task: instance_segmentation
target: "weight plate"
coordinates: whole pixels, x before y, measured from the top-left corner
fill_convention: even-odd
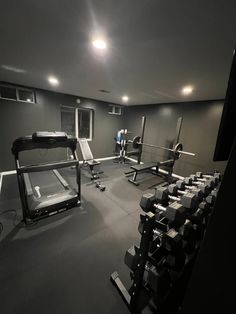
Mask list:
[[[181,155],[182,154],[178,152],[183,150],[183,145],[181,143],[177,143],[174,148],[174,151],[175,159],[179,159],[179,158]]]
[[[140,144],[139,145],[141,138],[140,136],[135,136],[133,139],[133,147],[134,149],[138,149]]]

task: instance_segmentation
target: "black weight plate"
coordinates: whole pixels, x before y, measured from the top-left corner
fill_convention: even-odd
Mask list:
[[[135,136],[133,139],[133,147],[134,149],[138,149],[140,144],[139,145],[141,138],[140,136]]]
[[[183,150],[183,145],[181,143],[177,143],[174,148],[174,151],[175,159],[179,159],[179,158],[181,155],[182,154],[178,152]]]

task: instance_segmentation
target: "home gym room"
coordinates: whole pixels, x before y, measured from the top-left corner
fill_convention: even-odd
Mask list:
[[[234,239],[235,203],[234,178],[236,174],[236,127],[234,122],[236,97],[236,57],[235,53],[236,15],[236,2],[232,0],[188,1],[128,0],[37,1],[33,0],[11,1],[2,0],[0,6],[0,125],[1,133],[0,158],[0,314],[66,314],[177,313],[235,313],[234,291],[235,273]]]

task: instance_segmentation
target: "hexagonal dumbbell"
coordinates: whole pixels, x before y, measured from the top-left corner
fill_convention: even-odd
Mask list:
[[[216,196],[213,194],[209,194],[206,198],[206,202],[212,207],[213,207],[216,199]]]
[[[178,229],[178,231],[181,235],[183,240],[183,247],[185,252],[188,253],[188,254],[193,252],[195,248],[196,244],[196,237],[194,227],[191,221],[187,219],[186,219],[185,223]]]
[[[153,265],[150,263],[146,263],[145,268],[143,279],[151,289],[153,291],[160,297],[164,297],[166,294],[170,286],[171,281],[170,276],[168,270],[164,267],[157,267]]]
[[[199,171],[200,172],[196,172],[196,176],[200,178],[207,178],[205,179],[217,178],[219,183],[220,181],[221,183],[222,177],[222,176],[219,171],[215,170],[213,174],[206,174],[204,175],[203,173]]]
[[[204,195],[205,196],[207,196],[210,192],[211,190],[209,186],[207,185],[201,184],[198,186],[187,185],[185,181],[181,180],[177,180],[175,184],[176,184],[179,190],[185,190],[183,189],[191,191],[196,189],[200,189]],[[192,180],[188,180],[187,182],[191,184],[192,184]]]
[[[213,176],[209,177],[197,176],[199,175],[198,171],[196,174],[189,175],[191,176],[189,177],[193,179],[193,181],[197,181],[202,182],[204,183],[209,181],[212,182],[211,184],[213,187],[213,182],[215,187],[216,186],[217,186],[219,182],[219,181],[218,177]]]
[[[199,204],[199,201],[195,194],[189,192],[185,194],[180,197],[177,197],[169,195],[169,191],[167,187],[157,187],[156,190],[155,195],[157,200],[162,203],[164,202],[164,204],[167,200],[171,200],[179,202],[187,209],[195,210],[196,209],[198,204]]]
[[[172,269],[176,271],[180,271],[183,267],[185,265],[186,257],[186,256],[183,251],[181,252],[176,253],[178,254],[171,254],[171,253],[167,255],[166,260],[166,264]]]
[[[182,241],[182,236],[177,231],[173,229],[170,229],[166,232],[161,232],[158,230],[154,230],[154,234],[160,236],[160,233],[161,235],[161,245],[169,252],[174,253],[182,251],[183,242]]]
[[[170,223],[174,224],[175,226],[179,226],[183,224],[185,221],[186,217],[185,213],[186,209],[180,203],[176,202],[174,202],[165,207],[161,205],[156,203],[156,199],[155,195],[150,193],[147,193],[142,196],[140,203],[140,207],[146,212],[153,211],[157,212],[157,210],[162,213],[164,217],[168,219]]]
[[[135,270],[137,265],[138,259],[139,258],[138,255],[139,248],[137,246],[133,245],[133,246],[129,248],[126,252],[124,259],[125,264],[133,271]]]
[[[156,198],[154,194],[150,193],[145,193],[147,194],[142,195],[140,202],[140,206],[143,210],[143,211],[147,212],[155,210],[154,209],[154,203],[156,202]]]
[[[190,190],[187,190],[179,189],[177,184],[171,184],[168,186],[168,190],[170,194],[176,196],[180,195],[184,195],[190,192],[188,191]],[[195,188],[191,190],[191,193],[196,195],[199,200],[202,200],[204,196],[204,194],[202,190],[198,188]]]
[[[209,215],[211,212],[211,206],[208,202],[204,201],[202,201],[199,205],[199,207],[196,212],[192,215],[191,220],[194,224],[199,225],[204,224],[202,225],[206,225],[206,224],[208,220]]]
[[[165,250],[170,251],[177,251],[181,249],[182,249],[182,238],[181,234],[174,229],[172,228],[170,229],[166,232],[156,228],[154,229],[153,230],[153,241],[158,238],[160,241],[161,245]],[[143,225],[145,221],[145,215],[141,214],[140,217],[139,227],[138,228],[140,233],[142,234],[143,232]],[[132,250],[131,250],[132,252],[134,251]],[[131,254],[134,255],[134,254],[135,253]]]
[[[195,185],[199,187],[199,186],[203,185],[210,186],[208,187],[212,190],[215,186],[215,181],[210,179],[203,182],[198,180],[198,178],[194,175],[189,176],[191,177],[186,177],[184,180],[184,181],[186,184],[187,185],[192,186],[190,185]]]

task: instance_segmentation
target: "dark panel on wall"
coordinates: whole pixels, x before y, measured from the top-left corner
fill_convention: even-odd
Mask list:
[[[92,142],[90,142],[91,149],[95,158],[113,156],[114,154],[114,142],[113,138],[117,130],[123,126],[123,116],[112,115],[108,114],[109,107],[107,103],[99,101],[86,99],[81,99],[79,106],[76,102],[77,96],[68,95],[41,90],[36,90],[36,103],[19,102],[0,99],[0,122],[1,134],[0,157],[0,171],[10,170],[14,169],[14,161],[10,150],[13,140],[18,137],[33,133],[36,130],[46,130],[50,131],[61,130],[61,116],[60,105],[70,106],[85,107],[94,109],[94,136]],[[33,162],[45,159],[58,159],[66,157],[60,151],[52,152],[37,152],[28,154],[29,158],[24,158],[25,162]],[[78,149],[79,157],[81,157],[80,151]]]
[[[175,136],[176,126],[178,117],[183,116],[183,121],[182,128],[180,137],[180,141],[184,144],[184,150],[196,153],[196,157],[191,157],[182,155],[176,163],[175,172],[181,175],[188,175],[196,171],[201,170],[205,172],[214,170],[216,168],[223,172],[225,166],[225,162],[213,162],[213,157],[218,131],[223,105],[223,101],[208,101],[204,102],[181,103],[157,105],[136,106],[128,108],[125,117],[125,126],[135,133],[139,133],[142,114],[147,116],[144,141],[148,143],[164,146],[170,146]],[[162,160],[168,157],[165,151],[144,147],[143,152],[142,160],[147,161]]]

